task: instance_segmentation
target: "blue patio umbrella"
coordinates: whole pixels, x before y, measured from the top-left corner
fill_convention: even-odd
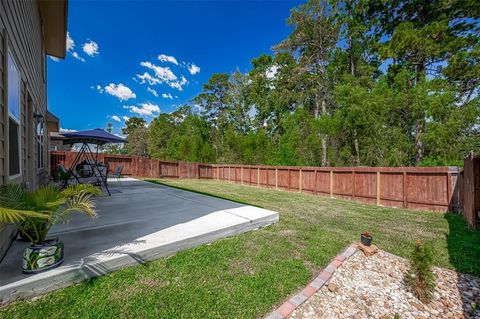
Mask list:
[[[65,137],[63,144],[87,143],[92,144],[98,145],[102,145],[110,143],[125,143],[127,140],[116,135],[109,133],[102,129],[96,128],[98,129],[80,131],[74,132],[65,133],[61,134]]]

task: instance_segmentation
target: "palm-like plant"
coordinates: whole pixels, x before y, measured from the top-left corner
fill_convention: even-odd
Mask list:
[[[16,223],[23,237],[27,238],[33,245],[45,242],[49,230],[57,221],[62,220],[67,223],[71,213],[75,211],[87,214],[93,218],[96,217],[95,205],[91,198],[94,195],[101,195],[101,190],[93,185],[83,184],[73,185],[69,186],[64,189],[51,185],[43,186],[32,192],[28,192],[20,185],[12,184],[0,187],[0,223]]]

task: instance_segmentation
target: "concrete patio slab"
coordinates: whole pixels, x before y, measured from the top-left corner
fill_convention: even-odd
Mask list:
[[[111,197],[97,197],[98,218],[93,221],[89,218],[79,214],[73,215],[69,225],[59,224],[52,228],[50,237],[59,237],[65,245],[65,261],[61,267],[35,275],[26,275],[21,272],[23,250],[28,243],[15,241],[4,259],[0,264],[0,303],[7,303],[16,299],[31,297],[71,285],[87,279],[103,275],[118,269],[143,263],[147,261],[174,254],[175,252],[272,224],[279,220],[279,216],[276,212],[195,193],[129,178],[110,182]]]

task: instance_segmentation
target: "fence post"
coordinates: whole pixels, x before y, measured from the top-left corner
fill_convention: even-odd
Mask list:
[[[260,187],[260,169],[261,168],[257,167],[257,186]]]
[[[447,210],[453,211],[452,210],[453,202],[451,184],[451,174],[452,173],[448,172],[446,178],[447,176],[447,200],[448,206]]]
[[[241,168],[241,175],[240,173],[241,177],[240,175],[241,179],[241,183],[243,186],[243,182],[244,170],[242,165]]]
[[[275,189],[278,190],[278,168],[275,168]]]
[[[380,171],[377,171],[376,186],[376,205],[379,206],[380,206],[381,203],[380,198],[380,189],[381,185],[380,176],[381,176]]]
[[[330,170],[330,197],[333,198],[333,172],[334,171]]]
[[[302,185],[303,181],[302,176],[302,168],[300,168],[299,171],[299,191],[301,194],[302,190]]]
[[[356,177],[355,170],[352,170],[353,180],[352,198],[353,199],[355,199],[356,185]]]
[[[231,167],[229,164],[229,183],[231,183]]]
[[[291,183],[290,172],[290,168],[288,168],[287,171],[287,183],[288,189],[290,192],[291,187]]]
[[[407,174],[406,169],[404,169],[403,174],[403,207],[406,208],[407,208],[408,205],[407,200],[407,188],[408,190],[407,183],[408,178]]]

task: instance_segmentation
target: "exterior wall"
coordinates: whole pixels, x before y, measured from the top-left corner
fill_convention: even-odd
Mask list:
[[[22,1],[0,0],[0,185],[11,183],[23,183],[28,189],[33,189],[46,182],[48,175],[48,165],[44,164],[42,169],[37,169],[36,120],[33,113],[43,115],[42,120],[46,119],[46,88],[45,49],[42,32],[42,24],[37,1]],[[20,88],[20,130],[21,176],[14,179],[9,179],[8,166],[9,151],[8,144],[8,115],[7,100],[8,84],[6,71],[8,52],[12,54],[20,74],[21,81]],[[9,225],[0,225],[0,258],[2,257],[8,244],[8,240],[13,232],[13,227]],[[43,148],[44,154],[44,162],[48,163],[48,148],[46,144]],[[47,142],[48,138],[45,127],[43,141]]]
[[[52,136],[52,135],[50,132],[49,149],[51,151],[66,151],[70,150],[71,146],[63,144],[63,138],[60,138]]]

